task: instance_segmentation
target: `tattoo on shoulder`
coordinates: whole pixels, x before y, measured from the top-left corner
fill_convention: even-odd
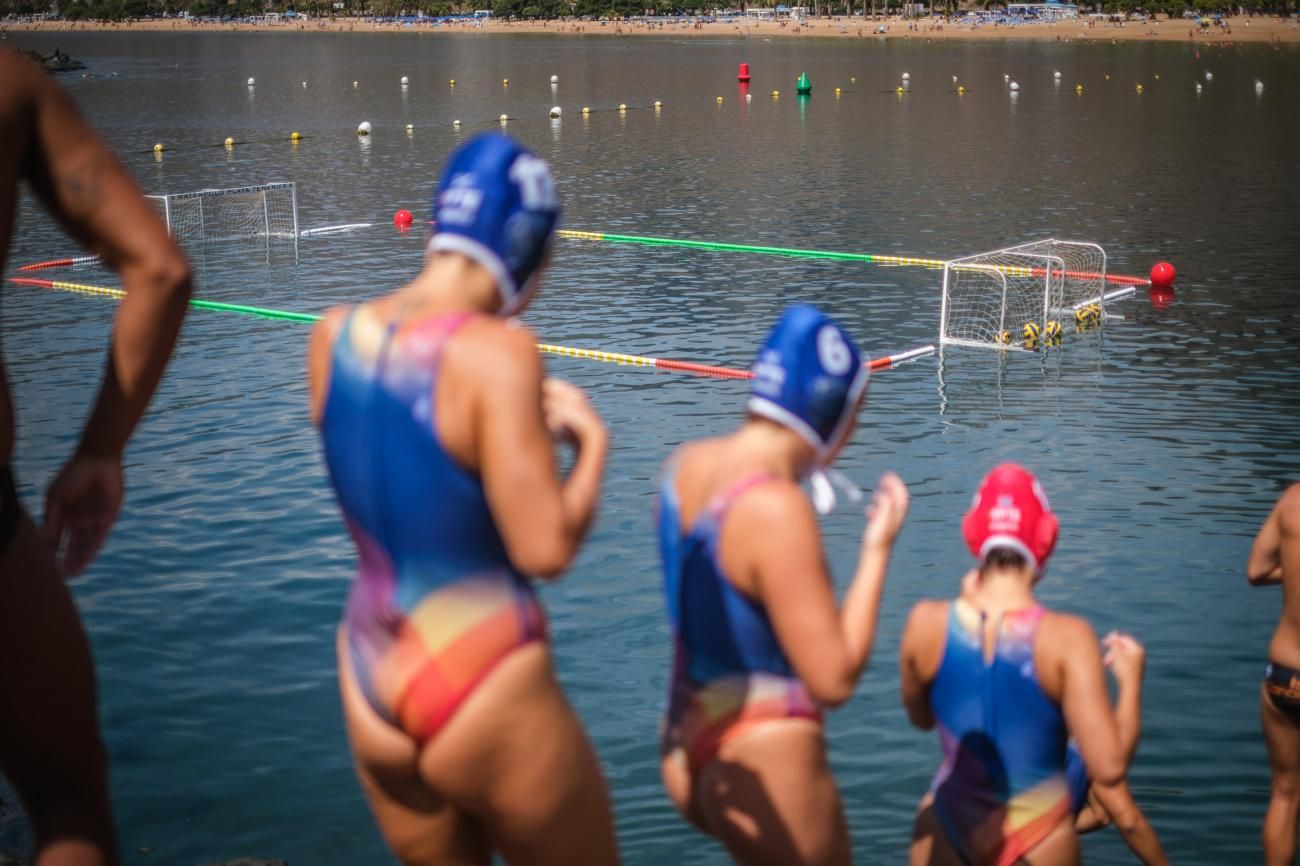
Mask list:
[[[108,163],[108,156],[96,149],[71,169],[57,178],[61,200],[72,210],[80,212],[91,211],[99,205],[103,197],[103,179]]]

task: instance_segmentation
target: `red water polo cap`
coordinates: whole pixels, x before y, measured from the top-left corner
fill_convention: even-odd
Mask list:
[[[1053,550],[1058,536],[1059,524],[1037,479],[1029,471],[1014,463],[1005,463],[996,467],[985,476],[962,523],[963,535],[970,550],[981,561],[994,549],[1002,548],[1014,550],[1027,560],[1036,573],[1041,572]]]

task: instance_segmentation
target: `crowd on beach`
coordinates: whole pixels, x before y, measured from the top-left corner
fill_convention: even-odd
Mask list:
[[[420,272],[391,293],[328,310],[307,345],[309,413],[358,563],[336,639],[341,704],[359,783],[386,843],[403,864],[491,863],[494,851],[512,864],[618,864],[611,800],[596,754],[554,673],[546,614],[533,586],[560,578],[576,557],[598,512],[611,432],[582,389],[546,375],[532,334],[518,320],[542,285],[561,209],[547,163],[503,133],[483,133],[452,153],[432,198],[432,230]],[[821,309],[794,303],[773,324],[754,362],[751,392],[729,433],[680,445],[663,466],[655,512],[665,607],[675,649],[658,753],[665,793],[685,821],[743,864],[848,864],[852,834],[827,757],[824,715],[849,700],[872,655],[891,552],[908,516],[909,490],[895,473],[883,474],[866,508],[857,566],[838,601],[823,553],[817,522],[851,486],[832,468],[866,406],[869,369],[855,339]],[[118,861],[89,645],[65,582],[95,560],[123,503],[122,453],[169,361],[190,296],[190,268],[155,211],[55,83],[28,59],[0,52],[0,261],[13,228],[19,179],[27,179],[45,207],[120,275],[126,291],[114,324],[103,385],[74,454],[48,487],[40,526],[21,506],[10,469],[15,422],[7,380],[0,385],[0,694],[23,711],[0,714],[0,769],[17,790],[34,830],[37,866],[106,866]],[[1077,864],[1080,833],[1113,823],[1142,863],[1166,864],[1162,845],[1124,782],[1140,742],[1144,649],[1135,636],[1113,632],[1100,639],[1085,619],[1046,607],[1037,595],[1060,534],[1044,482],[1016,462],[989,468],[964,515],[951,515],[971,558],[953,565],[950,597],[919,602],[906,620],[897,657],[901,701],[913,726],[939,733],[934,783],[918,796],[909,860],[920,864]],[[1270,866],[1294,861],[1300,783],[1300,484],[1283,495],[1258,532],[1245,569],[1251,584],[1288,586],[1259,697],[1274,780],[1262,838]],[[568,472],[557,469],[556,448],[573,450]]]
[[[216,18],[176,17],[107,21],[12,18],[0,21],[0,30],[139,30],[307,32],[536,33],[631,36],[732,36],[762,38],[804,36],[874,39],[974,39],[1137,40],[1208,39],[1232,37],[1235,41],[1300,42],[1300,22],[1295,17],[1257,16],[1209,16],[1192,20],[1162,15],[1090,15],[1052,20],[990,12],[908,18],[900,15],[800,17],[757,19],[734,16],[651,16],[620,18],[569,17],[550,20],[516,20],[461,16],[416,18],[342,17],[280,17]]]

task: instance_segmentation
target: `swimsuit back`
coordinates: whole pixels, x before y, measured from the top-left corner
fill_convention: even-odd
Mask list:
[[[680,527],[680,509],[671,473],[664,478],[660,501],[659,529],[669,621],[685,654],[686,672],[696,683],[706,683],[727,675],[763,672],[789,677],[795,676],[762,605],[739,592],[728,580],[718,559],[718,541],[723,521],[732,502],[749,489],[770,479],[769,475],[755,475],[741,481],[710,502],[685,534]]]
[[[681,527],[680,505],[670,470],[663,481],[659,503],[658,524],[668,615],[677,643],[665,735],[665,747],[684,750],[691,768],[699,769],[713,759],[721,745],[759,723],[794,718],[821,721],[821,712],[786,658],[763,605],[739,592],[728,580],[718,558],[718,538],[728,510],[739,496],[771,476],[757,475],[744,479],[713,500],[685,533]]]
[[[982,644],[984,614],[959,599],[951,605],[943,659],[929,695],[946,759],[932,784],[935,811],[950,840],[972,864],[1011,864],[1033,848],[1068,816],[1071,803],[1065,773],[1067,730],[1060,708],[1041,689],[1034,663],[1034,645],[1045,609],[1037,606],[1003,615],[992,660],[985,662]]]
[[[337,498],[360,559],[345,618],[355,675],[375,710],[419,739],[429,738],[471,689],[506,652],[544,634],[544,625],[530,586],[510,562],[479,477],[460,466],[439,443],[435,418],[438,363],[445,342],[471,314],[441,316],[403,325],[375,322],[359,308],[349,314],[334,345],[330,383],[320,427],[326,461]]]

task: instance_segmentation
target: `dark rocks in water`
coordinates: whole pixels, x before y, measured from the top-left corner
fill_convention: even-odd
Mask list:
[[[85,64],[56,49],[51,55],[43,55],[39,52],[30,50],[25,53],[49,72],[60,72],[84,69]]]

